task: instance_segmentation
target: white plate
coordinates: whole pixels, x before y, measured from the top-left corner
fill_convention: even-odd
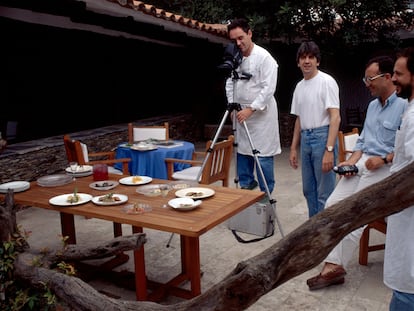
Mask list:
[[[68,173],[69,172],[65,173],[72,177],[84,177],[92,175],[94,173],[91,171],[85,171],[87,172],[74,173],[76,174]]]
[[[106,181],[97,181],[90,184],[89,185],[90,188],[97,190],[102,190],[104,191],[112,189],[119,185],[118,181],[108,180],[104,180]]]
[[[141,151],[149,151],[158,149],[159,148],[155,145],[151,144],[135,144],[130,147],[130,148],[134,150]]]
[[[60,186],[71,183],[73,180],[72,176],[70,176],[66,174],[55,174],[51,175],[48,175],[41,177],[37,179],[37,183],[39,186],[46,187],[51,187]]]
[[[141,185],[149,183],[152,181],[152,178],[148,176],[128,176],[130,177],[125,177],[119,180],[120,183],[124,185]],[[133,179],[135,178],[138,177],[139,179],[140,180],[136,181]]]
[[[67,173],[69,173],[75,175],[75,176],[80,174],[84,174],[88,172],[92,173],[93,169],[93,167],[89,165],[78,165],[75,172],[72,172],[71,168],[69,167],[68,167],[65,169]]]
[[[176,191],[175,194],[177,197],[186,198],[200,199],[209,197],[214,195],[215,191],[211,189],[207,188],[198,187],[194,187],[192,188],[187,188]]]
[[[92,202],[95,204],[100,205],[107,205],[105,206],[112,205],[119,205],[124,203],[128,201],[128,197],[127,195],[119,194],[113,194],[114,197],[118,197],[120,199],[119,201],[107,202],[101,201],[99,200],[100,198],[105,196],[106,195],[100,196],[96,196],[92,198]]]
[[[88,202],[92,199],[92,195],[83,193],[78,193],[79,197],[80,195],[80,199],[79,201],[75,203],[71,203],[67,202],[68,197],[73,195],[73,193],[69,193],[71,194],[65,194],[53,197],[49,201],[50,204],[60,206],[71,206],[80,205]]]
[[[188,211],[188,210],[192,210],[201,205],[202,201],[200,200],[198,200],[194,201],[193,199],[189,198],[185,197],[187,198],[176,198],[169,201],[168,204],[173,208],[177,210]]]
[[[8,189],[12,189],[14,193],[15,192],[21,192],[26,190],[30,188],[30,183],[26,181],[14,181],[12,182],[8,182],[0,185],[0,193],[7,193],[8,191]]]

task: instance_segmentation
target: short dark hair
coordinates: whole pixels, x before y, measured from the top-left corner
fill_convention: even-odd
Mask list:
[[[316,58],[319,63],[321,59],[321,55],[320,50],[317,44],[313,41],[304,41],[306,42],[302,42],[298,49],[296,57],[296,61],[299,62],[299,59],[304,56],[310,55],[316,57]]]
[[[243,18],[236,18],[238,19],[234,19],[227,27],[228,32],[229,32],[234,29],[240,27],[245,33],[249,33],[248,32],[251,28],[247,20]]]
[[[393,73],[394,61],[395,63],[394,59],[389,56],[376,56],[378,57],[371,58],[367,63],[365,68],[368,68],[371,64],[376,63],[378,63],[379,70],[379,74],[384,73],[388,73],[392,75]]]
[[[397,56],[399,57],[403,57],[407,58],[407,68],[413,76],[414,74],[414,47],[408,47],[399,52]]]

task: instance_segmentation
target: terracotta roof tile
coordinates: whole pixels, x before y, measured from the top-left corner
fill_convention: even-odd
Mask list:
[[[131,0],[105,0],[114,3],[118,3],[120,6],[154,16],[154,17],[180,24],[188,27],[194,29],[206,32],[220,37],[227,38],[227,25],[221,24],[212,24],[204,23],[194,19],[186,18],[180,15],[157,8],[153,5],[147,4],[141,1]]]

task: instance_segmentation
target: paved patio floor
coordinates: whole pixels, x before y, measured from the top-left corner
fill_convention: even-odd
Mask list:
[[[357,254],[348,269],[345,284],[311,292],[306,285],[306,279],[320,272],[321,265],[294,278],[265,295],[247,310],[252,311],[276,310],[283,311],[305,310],[310,311],[387,311],[392,291],[382,283],[383,251],[369,253],[368,266],[358,265]],[[278,231],[274,236],[259,242],[247,244],[238,243],[224,222],[200,237],[200,243],[202,278],[202,292],[219,282],[226,275],[241,261],[256,255],[271,246],[282,237]],[[284,148],[282,154],[276,157],[275,169],[277,184],[272,196],[277,200],[276,207],[278,218],[286,235],[307,220],[307,207],[302,194],[300,170],[292,170],[288,163],[289,148]],[[166,280],[180,269],[178,236],[173,236],[170,248],[165,247],[171,234],[154,230],[145,230],[148,240],[145,247],[147,275],[153,280]],[[32,247],[59,246],[60,222],[58,213],[36,208],[29,208],[18,212],[18,222],[24,229],[32,231],[29,241]],[[101,220],[76,217],[76,223],[78,243],[83,245],[94,244],[98,241],[105,241],[112,238],[112,224]],[[120,297],[120,299],[135,300],[135,292],[116,287],[109,283],[99,280],[89,283],[96,288]],[[383,235],[374,233],[370,238],[378,242],[385,240]],[[118,268],[133,271],[132,259],[128,263]],[[171,296],[161,304],[172,304],[180,300]],[[124,233],[130,233],[130,226],[124,225]],[[246,238],[251,238],[256,236],[242,235]],[[231,174],[234,176],[234,167]],[[230,187],[235,187],[234,182]]]

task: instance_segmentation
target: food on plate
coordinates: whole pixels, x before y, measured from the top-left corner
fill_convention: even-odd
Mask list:
[[[204,195],[204,193],[202,192],[190,192],[186,193],[186,196],[193,197],[199,197]]]
[[[69,203],[76,203],[80,201],[80,196],[77,194],[72,194],[74,195],[69,195],[66,200]]]
[[[103,196],[99,197],[99,199],[98,200],[102,202],[114,202],[121,201],[121,199],[117,196],[116,196],[112,193],[108,193],[110,194],[107,194]]]
[[[75,188],[74,191],[73,195],[69,195],[66,200],[67,202],[73,204],[71,203],[76,203],[80,201],[81,199],[79,195],[77,193],[77,188]]]
[[[102,183],[97,183],[96,182],[95,187],[108,187],[113,186],[113,183],[104,182]]]
[[[137,183],[142,182],[142,178],[139,176],[133,176],[132,179],[132,183]]]

